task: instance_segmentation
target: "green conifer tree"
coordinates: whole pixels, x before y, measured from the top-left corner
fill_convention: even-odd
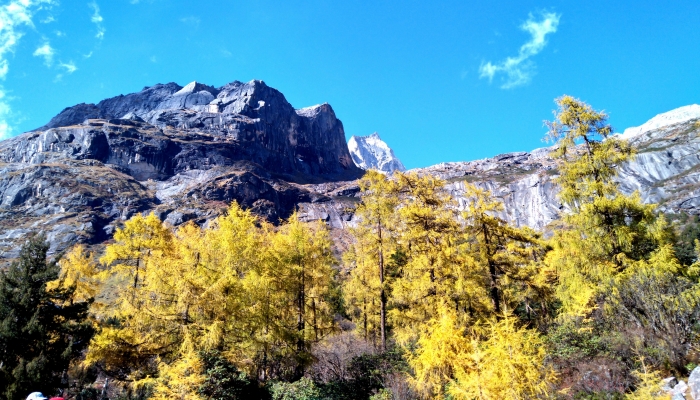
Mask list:
[[[33,391],[41,391],[46,394],[53,393],[63,385],[63,372],[67,370],[70,362],[86,347],[93,332],[92,326],[86,318],[90,300],[79,302],[73,301],[75,286],[66,287],[62,284],[47,291],[47,283],[58,278],[60,270],[56,261],[48,262],[46,258],[49,247],[43,236],[32,236],[21,250],[19,260],[13,263],[8,270],[0,273],[0,389],[0,399],[13,399],[22,398]]]

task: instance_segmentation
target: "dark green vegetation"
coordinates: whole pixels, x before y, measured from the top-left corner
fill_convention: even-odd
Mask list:
[[[27,395],[27,388],[52,393],[67,383],[64,373],[72,360],[76,359],[87,346],[93,332],[93,325],[87,321],[89,302],[73,302],[74,287],[63,287],[47,289],[47,283],[58,279],[60,269],[55,262],[47,262],[46,256],[48,245],[43,236],[34,236],[29,239],[21,251],[19,260],[0,274],[0,376],[1,398],[8,399],[22,398]]]

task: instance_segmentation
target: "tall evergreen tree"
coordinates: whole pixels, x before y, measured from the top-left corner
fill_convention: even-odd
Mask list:
[[[21,250],[19,260],[13,263],[8,270],[0,273],[0,379],[0,399],[14,399],[22,397],[33,391],[52,393],[62,386],[64,373],[73,359],[85,348],[93,332],[91,323],[86,320],[88,308],[91,300],[76,302],[73,298],[75,286],[58,285],[48,290],[46,284],[59,278],[59,268],[57,261],[47,262],[46,258],[49,247],[43,236],[32,236]]]
[[[663,221],[655,218],[653,205],[644,205],[638,193],[628,195],[621,193],[614,179],[617,175],[618,166],[632,158],[635,153],[627,142],[613,135],[605,114],[594,110],[587,104],[570,96],[564,96],[556,100],[559,107],[555,121],[548,123],[550,129],[549,136],[557,142],[557,149],[551,154],[559,163],[559,176],[556,181],[561,186],[560,199],[573,211],[562,217],[567,227],[555,234],[553,242],[554,251],[549,253],[547,263],[555,268],[559,276],[558,296],[562,303],[564,314],[583,316],[596,307],[595,302],[605,288],[604,283],[629,266],[632,261],[648,257],[654,241],[663,240]]]

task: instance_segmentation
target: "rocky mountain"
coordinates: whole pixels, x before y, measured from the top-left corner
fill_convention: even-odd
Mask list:
[[[700,215],[700,105],[690,105],[658,115],[639,127],[627,128],[621,136],[630,141],[638,153],[634,160],[620,167],[619,181],[622,191],[628,194],[638,190],[645,202],[658,204],[661,211],[673,213],[683,212]],[[464,204],[464,183],[469,182],[489,190],[503,201],[505,206],[501,216],[519,226],[528,226],[541,230],[560,217],[564,207],[557,199],[558,188],[553,181],[557,174],[556,165],[549,156],[551,149],[543,148],[528,152],[518,152],[499,155],[492,158],[468,162],[443,163],[415,171],[435,175],[448,181],[448,188],[460,203]]]
[[[366,170],[373,169],[388,173],[396,171],[404,171],[406,170],[402,163],[395,155],[393,151],[379,136],[376,132],[368,136],[352,136],[348,142],[348,147],[354,163],[360,168]]]
[[[17,254],[17,242],[32,230],[45,232],[52,244],[52,251],[59,251],[76,242],[97,243],[109,238],[115,227],[135,213],[153,211],[174,226],[193,219],[201,224],[217,215],[233,200],[274,222],[287,217],[301,204],[323,202],[345,195],[332,192],[342,186],[334,183],[357,179],[363,172],[351,161],[342,124],[328,103],[295,110],[280,92],[255,79],[248,83],[235,82],[216,88],[195,82],[182,87],[174,83],[154,85],[139,92],[107,99],[97,104],[81,104],[65,109],[44,126],[34,131],[0,142],[0,257],[11,258]],[[326,193],[314,185],[333,185]]]
[[[55,253],[79,241],[93,246],[110,239],[114,229],[136,213],[153,212],[174,227],[190,220],[202,225],[221,213],[233,199],[274,223],[296,211],[303,220],[323,220],[340,232],[351,223],[359,192],[356,181],[367,167],[400,171],[404,167],[378,135],[354,137],[346,144],[343,126],[328,103],[295,110],[280,92],[256,80],[247,83],[233,82],[218,88],[194,82],[183,87],[174,83],[154,85],[139,92],[107,99],[97,104],[81,104],[64,109],[46,125],[34,131],[0,142],[0,262],[16,257],[21,242],[28,232],[45,232]],[[639,190],[645,201],[658,203],[663,211],[700,214],[700,106],[694,105],[661,114],[640,127],[627,129],[623,135],[639,150],[636,160],[621,167],[620,184],[625,192]],[[488,189],[505,202],[503,217],[516,224],[542,229],[559,217],[563,209],[556,197],[558,190],[553,180],[558,171],[546,148],[528,152],[511,153],[476,161],[441,164],[413,171],[438,176],[448,181],[448,188],[462,204],[466,181]]]

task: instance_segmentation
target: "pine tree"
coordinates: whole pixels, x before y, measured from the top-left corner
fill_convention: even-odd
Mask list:
[[[0,399],[15,399],[25,396],[32,391],[41,391],[45,393],[53,393],[64,384],[63,375],[70,363],[86,347],[93,332],[92,325],[86,319],[91,298],[76,302],[74,285],[67,286],[62,284],[48,290],[46,284],[59,278],[59,268],[56,261],[47,262],[48,244],[43,236],[32,236],[21,250],[19,260],[13,263],[8,270],[0,273],[0,389]]]
[[[438,313],[441,306],[447,303],[456,309],[468,311],[458,315],[462,323],[472,317],[469,311],[476,308],[483,308],[485,296],[481,289],[484,285],[474,282],[482,279],[471,265],[471,260],[464,257],[465,252],[459,247],[464,244],[461,236],[462,230],[457,218],[456,204],[444,187],[445,182],[430,176],[421,177],[415,174],[397,174],[397,179],[404,197],[399,212],[400,219],[398,244],[406,255],[406,260],[398,269],[397,276],[392,284],[391,309],[390,314],[395,336],[399,344],[406,345],[416,341],[421,333],[427,329],[428,322]]]
[[[387,263],[389,256],[396,249],[397,223],[397,209],[399,202],[397,184],[379,172],[370,169],[359,182],[362,193],[362,200],[355,212],[359,223],[351,231],[356,240],[351,251],[347,253],[346,259],[354,266],[345,291],[350,304],[360,316],[361,322],[357,325],[363,332],[366,340],[369,336],[368,332],[377,327],[379,332],[381,350],[386,350],[386,325],[388,291],[387,272]],[[375,314],[379,320],[374,322]]]
[[[292,349],[295,363],[292,379],[299,379],[303,376],[305,369],[312,361],[310,351],[312,344],[319,341],[334,329],[334,325],[328,302],[328,296],[332,272],[331,268],[335,261],[331,249],[331,241],[327,227],[319,223],[311,225],[301,222],[295,213],[272,237],[270,245],[270,254],[269,273],[272,277],[274,290],[277,294],[275,307],[278,311],[277,318],[282,325],[282,337],[286,340],[285,347]]]
[[[474,261],[474,265],[486,279],[487,287],[495,315],[499,316],[506,312],[521,311],[531,319],[535,314],[541,317],[548,315],[547,305],[550,300],[553,277],[541,268],[541,261],[547,250],[536,232],[526,227],[516,228],[497,216],[503,209],[503,202],[493,198],[491,193],[468,183],[464,185],[466,201],[462,215],[465,222],[465,238]]]
[[[556,149],[552,154],[559,162],[559,176],[556,180],[561,187],[560,200],[572,210],[563,217],[566,228],[556,234],[553,243],[554,251],[549,253],[547,264],[556,269],[559,279],[557,294],[562,303],[564,315],[587,316],[595,306],[595,300],[605,287],[603,283],[627,267],[631,261],[647,257],[654,246],[648,244],[663,237],[663,223],[654,217],[654,206],[643,204],[638,193],[627,195],[620,192],[615,180],[619,165],[633,158],[634,152],[628,143],[613,135],[605,114],[594,110],[588,105],[569,96],[564,96],[556,100],[559,107],[555,121],[549,123],[549,136],[558,142]]]

